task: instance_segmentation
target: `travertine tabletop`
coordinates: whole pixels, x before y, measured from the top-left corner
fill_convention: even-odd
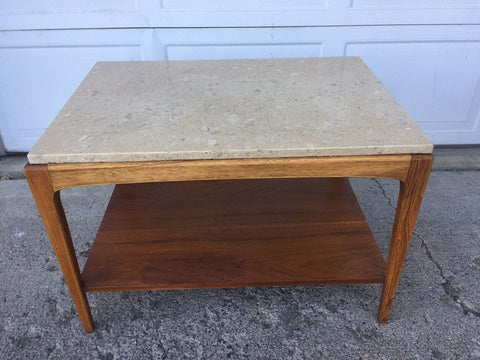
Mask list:
[[[28,155],[29,163],[110,162],[157,160],[255,158],[421,153],[432,153],[433,145],[396,101],[359,58],[340,58],[152,62],[103,62],[97,63]]]

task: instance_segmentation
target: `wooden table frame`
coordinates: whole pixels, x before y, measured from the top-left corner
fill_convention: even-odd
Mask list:
[[[388,178],[400,180],[400,190],[397,207],[383,283],[382,295],[378,312],[378,321],[383,323],[387,321],[419,210],[433,162],[433,156],[428,154],[385,155],[321,157],[239,159],[168,161],[98,163],[26,164],[25,174],[77,310],[85,331],[90,333],[95,329],[69,229],[59,195],[60,190],[71,187],[100,185],[176,181],[206,180],[289,178],[318,178],[341,177]]]

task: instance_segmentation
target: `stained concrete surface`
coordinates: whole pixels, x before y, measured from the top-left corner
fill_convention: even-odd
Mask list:
[[[377,324],[376,314],[381,288],[378,284],[168,291],[88,294],[97,329],[91,334],[84,333],[26,182],[22,179],[0,181],[0,359],[318,359],[480,359],[480,170],[480,163],[473,162],[466,171],[454,163],[432,172],[388,324]],[[108,186],[63,190],[62,197],[80,262],[83,266],[112,189]],[[353,179],[352,184],[383,254],[387,253],[398,187],[395,181],[376,179]],[[472,155],[458,162],[472,162]]]

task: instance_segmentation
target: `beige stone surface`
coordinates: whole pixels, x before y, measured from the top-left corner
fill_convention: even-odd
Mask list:
[[[30,163],[97,162],[157,160],[281,157],[363,155],[378,154],[431,153],[434,147],[413,121],[359,58],[339,58],[156,62],[103,62],[97,63],[28,155]]]

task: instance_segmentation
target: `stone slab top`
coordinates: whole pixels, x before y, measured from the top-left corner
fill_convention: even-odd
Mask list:
[[[362,61],[356,57],[328,58],[198,61],[116,62],[100,62],[95,65],[28,155],[31,164],[173,160],[334,156],[385,154],[431,153],[434,146],[404,110]]]

